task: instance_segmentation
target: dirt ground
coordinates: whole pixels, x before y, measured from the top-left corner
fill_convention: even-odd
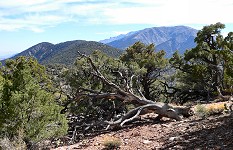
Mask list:
[[[185,149],[189,150],[193,149],[200,150],[204,150],[208,149],[213,150],[233,150],[233,114],[226,114],[224,115],[216,116],[212,116],[204,119],[195,117],[191,117],[182,121],[177,121],[166,119],[161,120],[163,121],[156,122],[151,119],[151,116],[144,116],[140,121],[125,125],[125,127],[121,129],[100,134],[94,137],[90,137],[83,140],[78,143],[68,146],[59,147],[52,150],[74,150],[78,149],[85,150],[99,150],[104,149],[103,143],[104,139],[110,137],[114,137],[120,139],[121,143],[120,150],[150,150]]]

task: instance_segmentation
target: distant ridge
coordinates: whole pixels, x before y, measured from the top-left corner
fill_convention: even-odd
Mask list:
[[[82,53],[84,53],[88,55],[92,53],[93,51],[98,50],[99,50],[110,56],[114,57],[118,57],[122,52],[122,51],[116,48],[114,48],[105,44],[93,41],[77,40],[73,41],[67,41],[62,43],[54,44],[46,42],[44,42],[37,44],[18,54],[10,58],[13,59],[20,56],[30,56],[35,57],[38,61],[40,63],[45,65],[48,64],[61,64],[70,65],[74,63],[75,59],[79,56],[78,51]]]
[[[54,63],[70,65],[73,64],[78,55],[77,51],[80,51],[81,53],[90,54],[95,50],[99,50],[105,53],[110,56],[114,57],[118,57],[122,54],[123,50],[132,45],[136,42],[140,41],[146,44],[154,44],[157,50],[166,50],[167,57],[171,57],[174,52],[178,50],[180,54],[184,54],[185,50],[190,49],[196,46],[194,42],[198,30],[185,26],[176,26],[172,27],[158,27],[148,28],[141,30],[137,31],[133,31],[126,34],[122,34],[118,36],[103,40],[99,42],[91,41],[80,40],[68,41],[56,44],[45,42],[40,43],[35,45],[20,53],[10,58],[15,58],[19,56],[31,56],[36,58],[40,64],[56,64]],[[4,62],[4,60],[0,62]]]
[[[198,31],[198,30],[185,26],[176,26],[172,27],[159,27],[147,28],[142,30],[131,32],[127,34],[118,36],[117,37],[113,37],[109,39],[99,41],[113,47],[121,49],[125,49],[130,46],[134,44],[135,42],[140,41],[148,45],[149,44],[153,43],[155,46],[157,51],[158,50],[165,50],[167,54],[167,57],[171,57],[173,53],[177,50],[182,54],[184,53],[186,49],[190,49],[196,46],[194,42],[194,40]]]
[[[135,34],[135,33],[139,31],[133,31],[131,32],[130,32],[126,34],[121,34],[115,37],[111,37],[108,39],[102,40],[98,42],[104,43],[106,43],[104,44],[112,42],[118,40],[119,40],[128,36]]]
[[[4,55],[0,57],[0,61],[14,56],[16,54],[6,54],[8,55]]]

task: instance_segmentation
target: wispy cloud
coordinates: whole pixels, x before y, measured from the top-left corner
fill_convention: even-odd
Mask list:
[[[190,24],[207,24],[214,23],[218,21],[225,23],[233,23],[232,16],[233,4],[232,0],[179,0],[126,0],[49,0],[6,0],[4,1],[0,1],[0,30],[12,30],[25,29],[37,32],[41,32],[45,29],[66,22],[76,22],[80,24],[142,24],[165,25]]]

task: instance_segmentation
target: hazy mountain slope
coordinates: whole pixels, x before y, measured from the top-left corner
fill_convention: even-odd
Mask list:
[[[109,40],[102,40],[102,41],[111,46],[121,49],[125,49],[133,44],[138,41],[140,41],[146,44],[151,44],[151,43],[155,44],[157,50],[164,50],[167,52],[167,56],[170,57],[173,53],[175,50],[179,50],[180,53],[182,53],[187,49],[189,49],[195,47],[194,39],[196,36],[197,30],[189,27],[183,26],[177,26],[173,27],[161,27],[147,28],[139,31],[131,32],[133,34],[126,34],[125,36],[121,35],[118,39],[117,37],[116,40],[112,40],[111,42],[105,42]]]
[[[194,44],[194,38],[196,37],[190,36],[186,41],[182,42],[178,42],[176,38],[172,39],[171,39],[156,46],[156,49],[159,50],[165,50],[167,54],[168,57],[171,57],[173,53],[177,50],[178,50],[180,54],[182,54],[186,51],[184,50],[190,49],[196,46],[195,42]]]
[[[7,54],[3,55],[0,57],[0,61],[14,56],[16,54],[11,53],[13,54]]]
[[[99,50],[105,53],[110,56],[115,57],[117,57],[123,52],[120,50],[112,47],[98,42],[90,41],[78,40],[74,40],[76,41],[69,41],[57,44],[54,44],[46,42],[41,43],[37,44],[18,54],[13,57],[10,57],[13,59],[19,56],[30,56],[35,57],[38,61],[39,63],[44,64],[58,63],[63,64],[69,65],[72,64],[79,55],[78,55],[77,51],[80,51],[81,53],[90,54],[95,50]]]
[[[38,61],[44,60],[42,59],[47,58],[45,57],[51,54],[49,53],[52,53],[54,45],[54,44],[46,42],[42,42],[42,43],[37,44],[20,53],[15,55],[16,56],[10,57],[13,59],[19,56],[31,56],[35,57]]]
[[[133,31],[131,32],[130,32],[126,34],[121,34],[115,37],[110,37],[109,39],[105,39],[98,42],[104,43],[104,44],[112,42],[126,37],[136,33],[137,32],[139,31]]]
[[[78,52],[84,53],[88,55],[92,53],[93,51],[98,50],[99,50],[110,56],[115,57],[119,57],[122,52],[121,50],[114,48],[104,44],[92,41],[88,41],[90,42],[81,42],[74,43],[70,45],[65,48],[58,51],[53,55],[52,55],[47,59],[43,61],[42,60],[42,64],[56,63],[65,64],[72,64],[79,55]]]

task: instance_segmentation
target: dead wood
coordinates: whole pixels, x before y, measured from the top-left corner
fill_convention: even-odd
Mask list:
[[[137,107],[131,110],[127,113],[121,118],[116,121],[112,122],[108,122],[108,124],[113,125],[118,125],[122,126],[126,123],[133,120],[134,119],[140,115],[142,115],[152,111],[157,114],[159,114],[160,117],[166,117],[180,121],[181,119],[181,117],[179,115],[179,108],[177,107],[172,107],[169,105],[165,103],[158,102],[153,104],[148,104]]]
[[[223,95],[221,92],[220,88],[217,86],[217,91],[218,95],[215,100],[216,101],[233,101],[233,97],[230,95]]]
[[[109,126],[114,125],[118,125],[122,126],[126,123],[131,121],[138,117],[140,115],[145,114],[152,111],[160,116],[157,118],[160,118],[165,117],[177,120],[178,121],[182,120],[181,115],[185,116],[186,117],[190,116],[190,108],[188,107],[183,107],[175,106],[165,103],[152,101],[145,98],[139,88],[137,90],[140,96],[136,95],[133,91],[132,87],[131,82],[125,82],[126,85],[122,88],[109,80],[101,73],[95,65],[93,61],[90,57],[80,53],[81,56],[87,59],[88,62],[93,71],[90,73],[94,76],[100,79],[105,85],[110,87],[111,88],[113,92],[109,93],[105,93],[93,91],[92,89],[83,89],[78,90],[74,99],[72,100],[78,101],[82,99],[89,98],[99,99],[97,98],[112,100],[119,100],[123,102],[123,103],[132,104],[136,107],[135,108],[131,110],[124,115],[119,119],[115,121],[105,121]],[[121,77],[123,77],[121,73],[117,72]],[[130,80],[132,80],[133,76],[132,76]]]

